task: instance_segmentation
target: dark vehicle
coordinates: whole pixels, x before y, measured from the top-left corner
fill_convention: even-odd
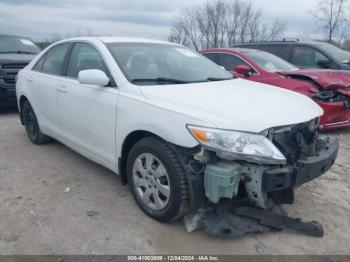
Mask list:
[[[0,35],[0,107],[16,106],[15,79],[19,71],[25,67],[41,50],[34,44],[32,40],[26,37],[15,36],[5,35]]]
[[[300,68],[317,68],[341,70],[350,70],[350,52],[341,49],[328,43],[312,41],[300,41],[299,39],[293,40],[284,39],[283,41],[274,41],[252,42],[239,44],[235,47],[240,47],[254,49],[259,49],[276,55]]]

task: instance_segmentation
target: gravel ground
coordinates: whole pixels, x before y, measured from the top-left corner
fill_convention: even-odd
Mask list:
[[[131,254],[136,252],[142,254],[325,254],[331,255],[350,254],[350,130],[333,133],[331,137],[338,137],[341,141],[340,155],[332,170],[322,177],[297,189],[295,204],[286,208],[292,216],[298,216],[306,220],[317,220],[323,224],[326,232],[324,238],[320,239],[294,234],[290,232],[281,232],[248,236],[233,240],[226,240],[209,237],[200,231],[187,234],[182,223],[160,224],[145,216],[135,204],[127,187],[121,185],[119,178],[109,171],[97,165],[57,142],[42,146],[32,145],[28,140],[15,112],[1,112],[0,118],[0,254]]]

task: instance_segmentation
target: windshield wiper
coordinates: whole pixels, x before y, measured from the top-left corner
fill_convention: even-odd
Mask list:
[[[0,51],[1,54],[31,54],[35,55],[36,53],[28,51],[24,51],[19,50],[15,51]]]
[[[178,79],[168,78],[158,77],[160,78],[152,78],[146,79],[148,78],[141,79],[143,78],[137,79],[132,79],[131,81],[132,83],[143,82],[158,82],[166,83],[164,82],[179,84],[183,84],[188,83],[190,82]]]
[[[161,77],[157,78],[153,78],[147,79],[148,78],[142,79],[132,79],[131,81],[132,83],[145,82],[150,82],[165,83],[184,84],[193,83],[208,82],[215,81],[219,81],[230,80],[235,78],[233,75],[232,78],[220,78],[210,77],[204,80],[200,81],[187,81],[178,79],[170,78],[165,78]]]
[[[209,81],[220,81],[231,80],[235,78],[233,75],[232,77],[228,78],[222,78],[210,77],[205,80]]]

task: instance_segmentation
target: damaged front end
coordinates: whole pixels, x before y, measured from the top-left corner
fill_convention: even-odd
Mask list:
[[[287,228],[310,235],[317,236],[323,236],[322,226],[314,222],[304,223],[289,217],[278,205],[285,204],[292,204],[294,200],[294,188],[312,180],[324,174],[334,163],[337,156],[339,145],[337,140],[333,141],[320,137],[316,131],[319,119],[316,119],[307,123],[291,126],[271,129],[258,135],[250,134],[230,133],[226,131],[218,133],[215,129],[203,129],[196,127],[189,127],[190,131],[202,145],[196,152],[179,152],[186,170],[191,194],[191,214],[185,219],[188,231],[201,227],[211,235],[226,237],[236,237],[247,233],[264,232],[274,229],[280,230]]]
[[[324,111],[324,115],[321,117],[320,130],[325,131],[329,131],[342,128],[350,127],[350,75],[348,71],[330,70],[298,70],[294,71],[278,72],[287,77],[309,83],[318,90],[309,95]]]
[[[320,128],[321,130],[328,131],[340,128],[350,127],[350,87],[349,90],[344,91],[340,90],[332,89],[324,89],[319,92],[313,97],[316,102],[321,106],[324,111],[324,115],[321,119]]]

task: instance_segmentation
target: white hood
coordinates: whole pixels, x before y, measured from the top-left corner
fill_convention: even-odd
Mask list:
[[[241,79],[233,79],[235,80],[176,85],[141,86],[141,89],[145,97],[152,103],[170,110],[185,114],[210,123],[211,127],[223,129],[253,132],[260,132],[269,128],[274,127],[296,124],[309,121],[322,115],[323,111],[316,103],[306,96],[280,88],[245,80]]]

